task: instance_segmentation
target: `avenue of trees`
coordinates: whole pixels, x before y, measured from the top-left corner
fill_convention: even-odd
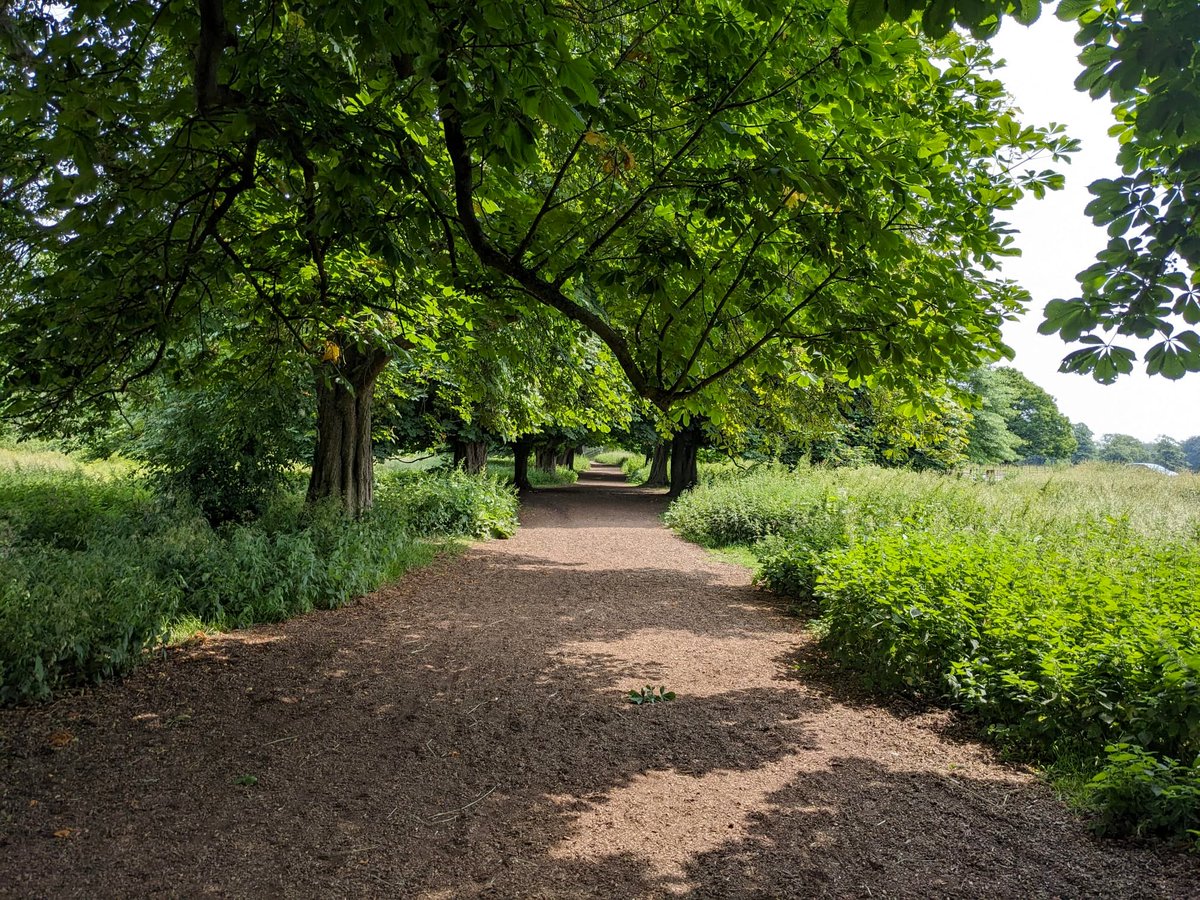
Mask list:
[[[897,461],[944,461],[987,445],[991,459],[1071,458],[1078,436],[1038,390],[1012,370],[979,368],[1006,356],[999,325],[1030,301],[1022,289],[993,275],[997,259],[1014,251],[1002,214],[1024,195],[1057,189],[1074,142],[1059,128],[1021,124],[996,77],[986,40],[1008,15],[1029,23],[1042,11],[1037,0],[815,0],[786,4],[665,0],[584,7],[491,0],[460,2],[267,3],[16,0],[0,14],[0,414],[27,430],[101,442],[133,421],[147,461],[194,483],[220,471],[252,486],[304,455],[311,464],[308,499],[337,498],[352,515],[371,506],[376,438],[391,450],[447,446],[468,470],[484,465],[489,445],[512,448],[519,484],[531,458],[549,466],[594,433],[641,431],[676,493],[694,483],[700,443],[796,451],[790,436],[860,429],[859,438]],[[1134,366],[1121,336],[1156,337],[1145,367],[1169,378],[1200,368],[1200,303],[1194,272],[1200,252],[1196,8],[1179,0],[1063,1],[1056,12],[1079,23],[1083,89],[1116,102],[1123,144],[1120,176],[1097,184],[1089,211],[1113,239],[1081,279],[1081,295],[1049,304],[1044,328],[1080,345],[1063,365],[1107,381]]]

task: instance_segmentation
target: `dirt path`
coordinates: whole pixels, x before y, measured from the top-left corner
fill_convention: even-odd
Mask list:
[[[863,897],[1200,896],[1200,861],[1098,843],[1032,778],[994,763],[986,750],[950,735],[946,715],[901,716],[797,677],[792,664],[810,639],[748,582],[748,575],[673,537],[657,522],[663,499],[622,485],[616,469],[596,468],[574,488],[540,492],[524,507],[520,534],[422,570],[352,608],[222,637],[147,667],[125,681],[44,709],[0,714],[0,894],[15,896],[468,897]],[[624,692],[649,682],[677,691],[676,702],[638,708],[623,702]]]

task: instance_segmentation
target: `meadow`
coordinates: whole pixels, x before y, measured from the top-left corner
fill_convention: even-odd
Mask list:
[[[334,507],[305,507],[299,483],[275,497],[261,517],[214,527],[192,507],[154,491],[144,476],[127,461],[83,463],[46,445],[0,448],[0,705],[45,700],[62,691],[120,675],[158,648],[204,630],[220,630],[279,620],[312,610],[335,608],[394,579],[462,539],[509,535],[515,530],[517,502],[512,489],[495,476],[474,477],[404,464],[380,466],[374,508],[362,520],[350,522]]]
[[[1092,464],[1070,468],[1037,468],[953,476],[877,468],[789,471],[767,467],[732,475],[726,467],[671,505],[665,520],[685,537],[708,546],[750,548],[762,585],[791,598],[798,612],[809,615],[828,655],[872,690],[948,704],[967,712],[1009,755],[1041,764],[1074,800],[1091,810],[1100,832],[1170,837],[1200,843],[1200,476],[1167,477],[1142,469]]]

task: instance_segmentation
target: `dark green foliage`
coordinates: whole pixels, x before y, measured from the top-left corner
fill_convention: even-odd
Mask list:
[[[1183,450],[1188,467],[1194,472],[1200,470],[1200,436],[1194,436],[1188,438],[1182,442],[1181,446]]]
[[[1177,472],[1185,471],[1189,468],[1187,458],[1181,444],[1170,436],[1162,435],[1150,446],[1151,462]]]
[[[1103,814],[1098,828],[1104,833],[1143,835],[1147,834],[1188,835],[1200,843],[1200,764],[1187,766],[1170,759],[1164,759],[1131,744],[1117,743],[1106,748],[1106,764],[1091,783]]]
[[[1093,460],[1097,457],[1097,445],[1092,431],[1085,423],[1074,423],[1072,428],[1076,441],[1076,450],[1071,457],[1071,462],[1076,464]]]
[[[146,463],[158,491],[193,503],[212,524],[249,519],[261,514],[297,464],[310,460],[312,452],[312,403],[294,381],[246,385],[230,380],[199,388],[170,390],[142,416],[143,431],[126,453]]]
[[[1010,429],[1009,424],[1016,398],[1012,385],[1000,376],[997,368],[987,367],[973,371],[967,378],[966,387],[977,399],[978,404],[972,411],[972,419],[967,428],[968,441],[967,456],[972,462],[986,464],[1015,462],[1019,457],[1022,439]]]
[[[314,609],[338,607],[430,558],[434,548],[423,537],[510,534],[515,527],[516,500],[510,490],[491,480],[427,474],[383,480],[372,512],[360,521],[349,521],[335,505],[306,509],[295,495],[278,498],[257,521],[213,527],[195,510],[158,501],[139,482],[92,479],[80,473],[0,471],[0,704],[41,700],[64,688],[110,678],[130,668],[179,623],[224,628],[282,619]]]
[[[1078,446],[1070,421],[1059,410],[1053,397],[1017,370],[1010,367],[998,367],[995,374],[1010,390],[1012,401],[1004,416],[1008,429],[1020,439],[1020,453],[1023,460],[1035,462],[1070,459]]]
[[[1131,435],[1119,434],[1108,434],[1103,437],[1099,447],[1098,458],[1104,461],[1124,464],[1150,461],[1150,452],[1144,443]]]
[[[877,689],[941,699],[973,713],[997,740],[1014,752],[1041,761],[1080,760],[1096,779],[1085,789],[1103,831],[1188,837],[1200,815],[1200,566],[1195,485],[1134,470],[1092,468],[985,483],[868,469],[848,473],[802,472],[793,477],[778,471],[698,489],[673,504],[666,519],[687,536],[712,544],[753,542],[766,586],[815,606],[828,652]]]

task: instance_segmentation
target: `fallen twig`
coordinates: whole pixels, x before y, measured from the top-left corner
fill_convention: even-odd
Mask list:
[[[498,785],[493,785],[492,787],[470,802],[459,808],[438,813],[432,816],[427,820],[416,817],[417,821],[425,825],[440,825],[453,820],[466,811],[484,800],[497,789]]]

